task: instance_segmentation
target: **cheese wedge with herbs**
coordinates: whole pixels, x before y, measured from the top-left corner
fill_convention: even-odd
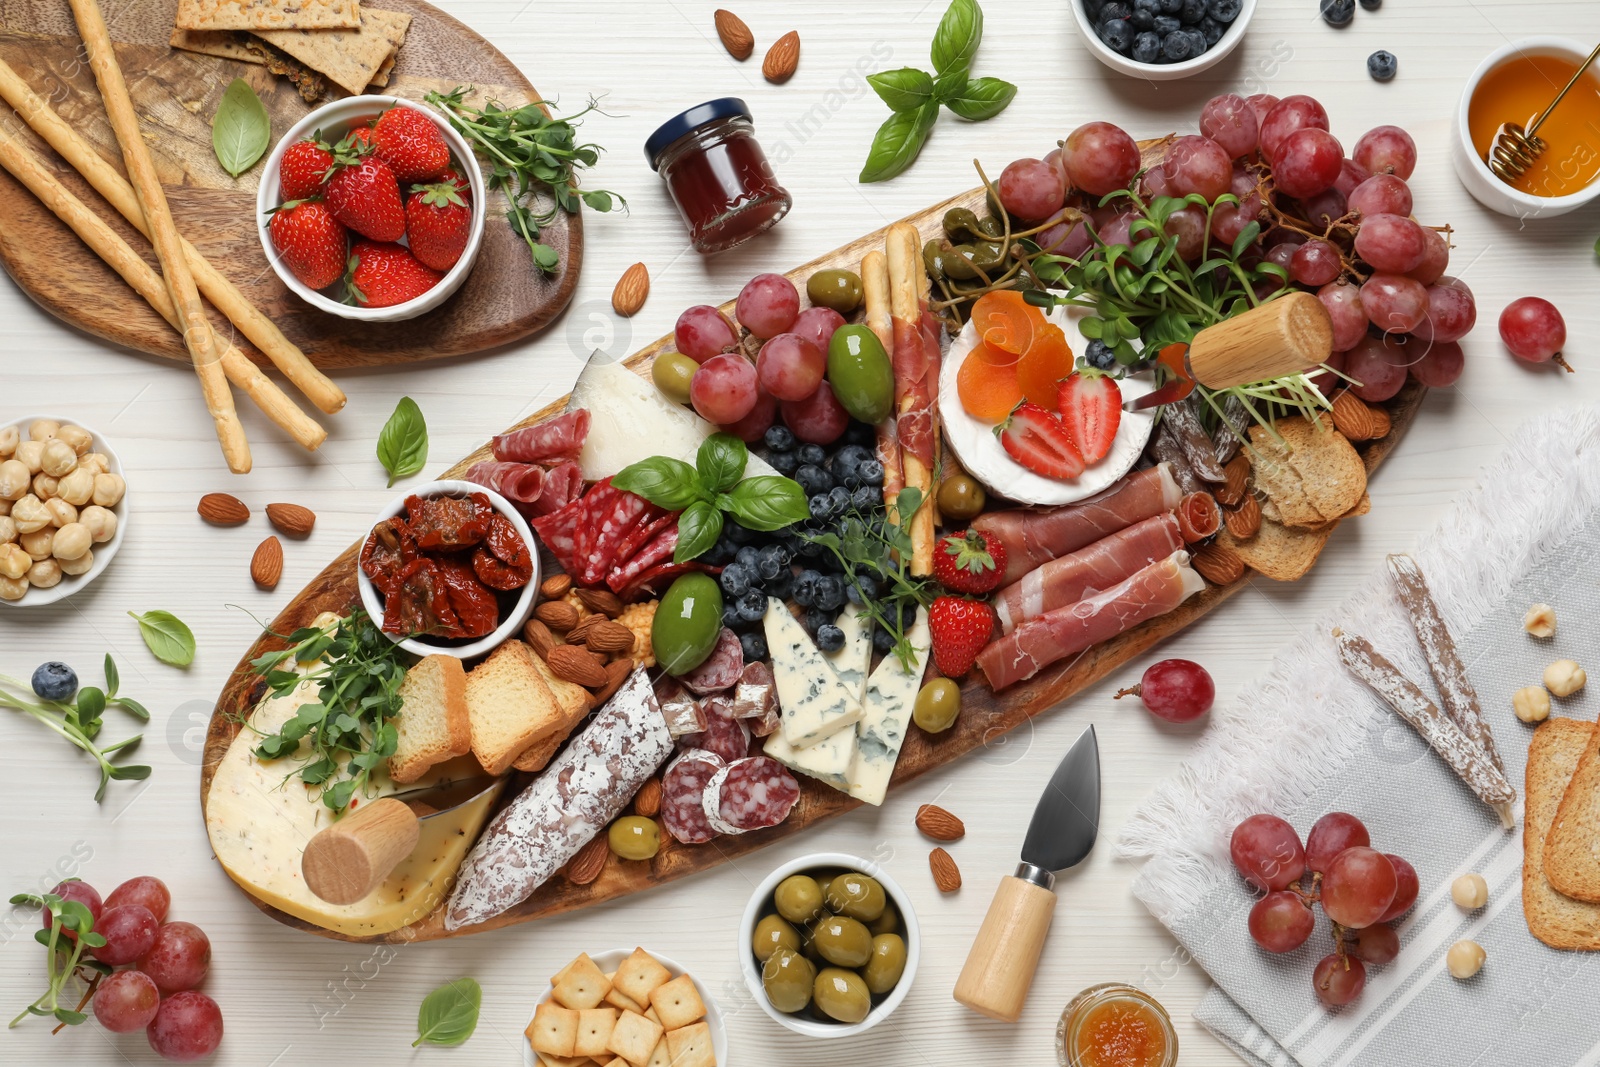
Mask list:
[[[910,723],[931,643],[927,610],[919,607],[916,619],[907,636],[916,656],[913,669],[907,672],[897,655],[886,655],[869,677],[863,703],[863,716],[856,728],[855,756],[848,775],[850,795],[871,805],[882,804]]]
[[[803,627],[781,600],[769,597],[764,622],[765,635],[781,710],[780,731],[787,744],[796,749],[803,749],[852,726],[862,718],[862,704],[858,695],[845,685]]]

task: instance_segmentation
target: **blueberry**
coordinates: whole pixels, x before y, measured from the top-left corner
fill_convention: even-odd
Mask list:
[[[875,446],[877,439],[877,431],[874,425],[867,423],[852,421],[841,438],[845,443],[870,447]]]
[[[1195,25],[1205,16],[1207,8],[1207,0],[1184,0],[1179,13],[1182,24],[1190,26]]]
[[[835,515],[841,514],[850,507],[851,499],[851,490],[842,486],[836,486],[829,493]]]
[[[759,631],[751,631],[741,635],[740,640],[743,657],[746,663],[752,662],[766,658],[768,649],[763,634]]]
[[[1159,0],[1159,9],[1162,14],[1169,15],[1176,15],[1182,10],[1182,0]]]
[[[1201,21],[1198,27],[1209,47],[1215,46],[1220,40],[1226,31],[1226,26],[1213,17],[1209,15]]]
[[[749,623],[755,623],[761,621],[765,614],[767,607],[767,597],[761,590],[751,589],[737,598],[736,610],[739,617]]]
[[[882,492],[880,488],[874,486],[866,485],[854,490],[850,498],[852,508],[864,515],[869,514],[875,509],[882,505]]]
[[[1094,339],[1089,341],[1085,349],[1084,356],[1085,362],[1090,366],[1100,370],[1110,370],[1116,366],[1116,358],[1114,350],[1100,339]]]
[[[835,611],[842,607],[845,601],[844,582],[840,577],[833,575],[826,575],[818,580],[815,598],[815,607],[822,610]]]
[[[1382,0],[1360,0],[1360,4],[1362,8],[1371,11],[1378,10],[1382,4]]]
[[[795,578],[793,571],[785,567],[773,578],[768,580],[764,583],[767,594],[780,599],[788,599],[794,590]]]
[[[1171,34],[1165,38],[1162,44],[1162,58],[1169,62],[1179,62],[1189,59],[1192,53],[1192,42],[1188,35],[1180,32]]]
[[[1208,7],[1208,13],[1210,17],[1220,23],[1228,24],[1233,22],[1241,12],[1243,0],[1209,0]]]
[[[76,693],[79,685],[77,676],[71,667],[61,661],[48,661],[37,667],[32,676],[31,684],[34,691],[41,699],[64,702],[70,701]]]
[[[1101,18],[1101,13],[1106,1],[1107,0],[1084,0],[1083,6],[1085,13],[1091,24],[1098,22]]]
[[[877,585],[875,580],[870,574],[856,575],[853,582],[849,583],[847,590],[847,599],[859,607],[864,607],[866,603],[875,600],[877,596]]]
[[[767,448],[778,451],[788,451],[796,448],[796,438],[790,429],[780,424],[775,424],[766,430],[763,439]]]
[[[1332,26],[1341,27],[1349,24],[1353,19],[1355,4],[1355,0],[1320,0],[1320,10],[1322,19]]]
[[[835,458],[832,469],[832,474],[837,484],[853,490],[861,484],[859,464]]]
[[[1136,31],[1149,31],[1154,28],[1157,16],[1153,8],[1137,7],[1127,23]]]
[[[778,574],[788,563],[787,553],[781,546],[770,545],[760,551],[756,567],[756,572],[763,581],[775,579]]]
[[[697,558],[702,562],[711,566],[724,566],[735,558],[736,546],[724,535],[719,536],[710,549]]]
[[[1386,50],[1380,50],[1373,53],[1368,57],[1367,64],[1368,74],[1377,81],[1388,81],[1394,78],[1397,72],[1397,58],[1390,52]]]
[[[740,631],[747,628],[747,624],[742,620],[737,609],[736,601],[729,599],[725,599],[722,614],[722,625],[731,630]]]
[[[819,493],[808,498],[808,511],[811,517],[824,521],[831,517],[831,497],[826,493]]]
[[[879,653],[888,654],[894,647],[896,638],[887,630],[880,628],[874,630],[872,640],[874,648]]]
[[[819,466],[812,464],[803,464],[797,470],[793,476],[808,496],[825,493],[832,487],[832,477]]]
[[[778,473],[792,477],[799,466],[797,455],[792,451],[772,451],[766,457],[767,461]]]
[[[744,594],[751,586],[751,574],[740,563],[736,562],[724,567],[719,578],[719,584],[724,593],[729,597],[735,598]]]
[[[836,625],[828,624],[819,627],[816,636],[817,647],[824,653],[836,652],[843,648],[845,639],[842,629]]]
[[[814,638],[822,627],[833,624],[836,617],[833,612],[816,607],[812,607],[805,612],[802,623],[807,632]]]
[[[1181,25],[1177,17],[1162,15],[1155,18],[1154,31],[1160,38],[1180,29]],[[1139,43],[1136,39],[1135,50],[1139,48]]]
[[[1134,30],[1127,20],[1118,19],[1105,22],[1099,27],[1099,35],[1102,41],[1115,52],[1126,54],[1130,51],[1134,35]]]
[[[874,457],[863,462],[859,468],[860,479],[863,485],[881,487],[884,479],[884,470],[882,462]]]
[[[1133,11],[1131,0],[1111,0],[1102,7],[1100,15],[1100,21],[1102,25],[1113,20],[1124,20],[1130,17]]]
[[[756,571],[760,550],[752,544],[746,544],[738,549],[735,559],[736,565],[748,572],[752,579]]]
[[[1198,56],[1206,52],[1209,47],[1203,32],[1197,28],[1191,28],[1185,31],[1190,36],[1191,46],[1191,56]]]
[[[760,539],[760,533],[752,530],[733,520],[727,520],[724,525],[724,533],[734,545],[748,545]]]
[[[797,448],[797,455],[801,463],[820,467],[825,463],[827,456],[826,450],[821,445],[813,443],[804,443]]]
[[[1155,32],[1143,32],[1136,36],[1131,52],[1131,58],[1135,61],[1141,63],[1154,63],[1159,55],[1160,47],[1160,36]]]

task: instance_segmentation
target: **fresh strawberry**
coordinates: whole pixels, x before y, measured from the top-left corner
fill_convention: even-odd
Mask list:
[[[1062,419],[1056,414],[1029,402],[1022,402],[996,430],[1002,447],[1017,462],[1031,471],[1052,479],[1067,480],[1075,478],[1084,473],[1085,465]]]
[[[339,280],[346,270],[348,231],[334,217],[326,204],[319,200],[302,200],[286,202],[274,212],[268,226],[275,248],[294,276],[311,289],[320,290]]]
[[[389,166],[401,182],[431,181],[439,178],[451,162],[449,148],[435,123],[424,113],[411,107],[395,106],[380,115],[374,128],[376,152]]]
[[[1006,549],[1004,543],[971,529],[942,536],[934,546],[933,574],[939,582],[952,591],[973,594],[985,594],[998,587],[1006,566]]]
[[[367,154],[354,163],[337,166],[326,187],[325,199],[334,216],[351,229],[375,241],[394,242],[405,234],[406,217],[398,182],[387,164],[375,156]]]
[[[417,260],[406,247],[397,244],[362,241],[356,244],[350,255],[346,302],[362,307],[379,308],[405,303],[425,293],[442,279],[443,274],[428,267]]]
[[[952,596],[939,596],[932,602],[929,617],[933,655],[937,669],[946,677],[959,678],[970,670],[978,654],[989,642],[993,634],[996,618],[994,611],[987,602]]]
[[[1116,380],[1092,370],[1075,373],[1060,383],[1058,394],[1057,409],[1084,463],[1093,464],[1104,458],[1112,448],[1120,422],[1122,399]]]
[[[464,201],[470,205],[471,201],[471,184],[453,168],[448,168],[440,175],[438,182],[447,183],[453,186]]]
[[[280,163],[280,183],[285,200],[305,200],[317,195],[322,191],[325,177],[334,164],[334,158],[328,147],[316,139],[306,139],[290,145],[285,151]]]
[[[406,205],[406,229],[410,250],[423,264],[436,270],[449,271],[460,258],[469,239],[472,223],[472,211],[453,185],[446,180],[434,184],[414,186]]]

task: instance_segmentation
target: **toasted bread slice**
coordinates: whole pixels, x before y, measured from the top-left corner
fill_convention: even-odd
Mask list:
[[[1289,527],[1310,528],[1325,526],[1357,508],[1366,489],[1366,472],[1359,453],[1326,419],[1316,424],[1300,416],[1275,421],[1276,436],[1260,425],[1251,428],[1252,462],[1255,486],[1266,498],[1262,505],[1263,516]]]
[[[401,686],[402,710],[395,720],[399,744],[389,761],[390,778],[399,783],[413,783],[430,767],[467,753],[472,745],[466,694],[466,674],[458,658],[436,654],[424,658],[408,671]]]
[[[471,727],[471,749],[488,774],[501,775],[511,766],[516,757],[534,743],[564,728],[565,715],[536,664],[538,658],[529,645],[515,639],[503,643],[490,657],[466,675],[466,697]]]
[[[564,719],[564,725],[551,734],[539,739],[518,755],[512,765],[517,771],[537,772],[546,766],[577,725],[591,709],[593,702],[591,694],[584,688],[556,677],[542,658],[535,654],[533,658],[535,668],[540,671],[543,679],[559,706]]]
[[[1587,745],[1572,777],[1563,794],[1546,837],[1542,857],[1544,874],[1556,891],[1580,901],[1600,904],[1600,730],[1595,730]]]
[[[1546,838],[1564,796],[1597,732],[1594,724],[1574,719],[1553,717],[1536,730],[1530,744],[1527,763],[1522,900],[1525,918],[1530,932],[1541,941],[1560,950],[1600,950],[1600,905],[1575,900],[1556,891],[1546,876],[1543,867]]]

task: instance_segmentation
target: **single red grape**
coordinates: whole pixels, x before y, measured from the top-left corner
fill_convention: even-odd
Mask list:
[[[1448,266],[1450,255],[1450,245],[1442,233],[1430,227],[1422,227],[1426,247],[1423,259],[1418,266],[1409,271],[1405,272],[1407,276],[1425,285],[1431,285],[1442,277]]]
[[[1360,929],[1379,921],[1390,908],[1398,889],[1398,879],[1394,866],[1385,855],[1365,846],[1353,846],[1341,852],[1328,863],[1321,884],[1321,905],[1331,920],[1351,929]]]
[[[1413,197],[1405,180],[1389,173],[1382,173],[1366,179],[1347,195],[1349,209],[1359,212],[1363,217],[1381,214],[1391,214],[1407,217],[1411,215],[1413,207]]]
[[[1280,98],[1270,94],[1261,93],[1252,95],[1246,98],[1246,102],[1250,107],[1257,119],[1258,128],[1264,122],[1267,115],[1278,102]]]
[[[1384,965],[1391,962],[1398,956],[1400,946],[1397,932],[1390,926],[1381,923],[1363,929],[1357,932],[1352,952],[1357,958],[1365,962],[1377,965]]]
[[[1279,101],[1268,110],[1260,125],[1260,151],[1269,163],[1275,163],[1278,150],[1286,138],[1298,130],[1312,128],[1328,131],[1329,125],[1327,113],[1320,103],[1307,95],[1292,95]]]
[[[1399,127],[1391,125],[1381,125],[1369,131],[1358,140],[1352,153],[1352,159],[1373,175],[1386,173],[1395,175],[1402,179],[1409,179],[1415,167],[1417,156],[1416,145],[1408,133]]]
[[[1178,255],[1186,261],[1194,261],[1198,259],[1203,249],[1207,232],[1207,219],[1204,209],[1193,203],[1169,215],[1165,228],[1165,234],[1178,238],[1177,249]]]
[[[765,273],[753,277],[741,290],[735,305],[737,320],[756,337],[766,339],[789,330],[799,313],[799,294],[793,283],[781,274]]]
[[[757,399],[758,381],[756,368],[741,354],[734,352],[714,356],[704,362],[691,378],[690,397],[693,407],[704,418],[719,425],[733,423],[745,417],[755,405]]]
[[[1516,358],[1532,363],[1541,363],[1554,359],[1565,367],[1560,353],[1566,342],[1566,328],[1562,315],[1552,303],[1541,298],[1529,296],[1513,300],[1501,313],[1498,326],[1501,339]]]
[[[1343,372],[1347,361],[1347,352],[1335,349],[1322,365],[1329,369],[1311,374],[1310,381],[1325,397],[1329,397],[1345,380],[1333,372]],[[1361,322],[1361,329],[1365,329],[1365,318]]]
[[[1035,158],[1024,158],[1012,162],[1003,170],[997,183],[997,190],[1001,204],[1010,215],[1020,220],[1035,221],[1047,219],[1062,208],[1066,194],[1059,167]]]
[[[164,995],[193,988],[201,982],[208,970],[211,952],[209,939],[200,928],[190,923],[178,921],[164,924],[159,928],[155,942],[145,956],[138,960],[137,968],[151,977]]]
[[[1335,188],[1344,196],[1348,198],[1356,187],[1372,176],[1365,167],[1348,158],[1342,161],[1340,175],[1335,182]]]
[[[1354,250],[1358,256],[1379,271],[1403,274],[1420,265],[1427,251],[1427,244],[1423,228],[1412,219],[1389,213],[1381,213],[1364,217],[1354,241]]]
[[[1215,691],[1213,679],[1201,665],[1184,659],[1169,659],[1156,662],[1145,670],[1138,685],[1119,692],[1117,696],[1138,695],[1148,710],[1158,718],[1175,723],[1189,722],[1208,711],[1214,702]]]
[[[795,333],[780,333],[764,343],[757,358],[756,369],[760,386],[778,400],[804,400],[813,394],[825,376],[827,360],[823,352],[813,342]]]
[[[1454,384],[1464,371],[1464,353],[1459,343],[1434,341],[1430,343],[1424,343],[1425,353],[1408,368],[1412,378],[1428,388],[1445,388]]]
[[[194,1061],[211,1054],[219,1045],[223,1034],[223,1019],[219,1008],[210,997],[196,991],[183,991],[163,999],[155,1018],[146,1030],[151,1049],[164,1058],[176,1061]]]
[[[56,885],[50,892],[66,900],[75,901],[86,906],[97,924],[104,907],[102,899],[97,891],[87,883],[79,880],[66,880]],[[52,918],[49,908],[41,909],[42,928],[48,931],[52,925]],[[76,932],[64,928],[61,935],[67,939],[76,940]]]
[[[1333,282],[1318,289],[1317,296],[1329,313],[1333,326],[1333,352],[1338,353],[1347,352],[1361,342],[1367,335],[1368,320],[1361,299],[1359,286],[1346,282]]]
[[[789,332],[809,341],[821,352],[825,354],[832,337],[837,328],[845,324],[845,318],[833,309],[821,306],[813,306],[802,311],[796,319]]]
[[[101,978],[92,1000],[94,1014],[104,1029],[118,1033],[131,1032],[146,1028],[155,1017],[160,1004],[160,993],[154,981],[146,974],[137,970],[123,970]]]
[[[798,401],[782,401],[780,407],[784,422],[800,441],[825,445],[830,444],[843,434],[849,423],[849,414],[835,397],[828,382],[824,380],[809,398]]]
[[[723,352],[737,344],[737,336],[734,328],[717,308],[707,305],[689,307],[679,316],[675,328],[675,344],[679,352],[702,363],[713,356]]]
[[[774,423],[777,416],[777,401],[758,386],[756,403],[747,415],[733,423],[721,425],[718,429],[731,434],[750,444],[757,442]]]
[[[1412,907],[1416,900],[1420,890],[1419,878],[1415,869],[1408,861],[1394,854],[1384,854],[1394,869],[1397,884],[1394,897],[1389,906],[1379,919],[1379,923],[1387,923],[1399,917]],[[1375,960],[1370,962],[1387,962]]]
[[[1230,855],[1233,863],[1249,884],[1261,890],[1282,890],[1297,880],[1305,871],[1305,854],[1299,838],[1293,827],[1280,817],[1268,814],[1256,814],[1247,818],[1234,829],[1230,839]]]
[[[109,908],[129,904],[137,904],[146,907],[158,923],[165,920],[171,901],[170,892],[164,882],[154,876],[138,876],[122,883],[112,890],[105,900],[105,906]]]
[[[160,925],[150,911],[142,905],[129,904],[107,907],[95,924],[95,932],[106,938],[106,944],[92,950],[93,956],[101,962],[114,966],[132,963],[148,952],[155,942]]]
[[[1061,148],[1061,159],[1073,187],[1095,196],[1101,196],[1129,185],[1140,169],[1141,157],[1137,142],[1123,130],[1109,122],[1092,121],[1077,128],[1068,135]]]
[[[1317,288],[1330,283],[1337,279],[1342,269],[1342,261],[1337,247],[1325,240],[1313,239],[1297,247],[1291,257],[1288,266],[1290,277],[1299,284]]]
[[[1351,391],[1358,397],[1371,403],[1377,403],[1390,399],[1398,393],[1405,383],[1408,368],[1414,358],[1406,351],[1401,335],[1388,335],[1377,337],[1366,335],[1348,352],[1344,373],[1352,380]]]
[[[1426,286],[1402,274],[1379,272],[1371,275],[1361,288],[1363,305],[1371,322],[1384,332],[1407,333],[1416,329],[1426,317],[1428,306]]]
[[[1457,341],[1473,329],[1476,319],[1475,299],[1469,287],[1457,278],[1443,277],[1435,284],[1427,286],[1428,308],[1424,321],[1412,332],[1422,340],[1444,342]]]
[[[1337,854],[1349,847],[1370,845],[1369,833],[1363,823],[1353,815],[1341,812],[1331,812],[1318,819],[1311,829],[1306,839],[1306,861],[1312,871],[1325,872],[1328,865]]]
[[[1264,204],[1257,188],[1256,175],[1243,165],[1235,165],[1231,175],[1229,192],[1239,199],[1239,205],[1225,204],[1217,205],[1212,212],[1211,231],[1214,238],[1230,246],[1251,221],[1258,221]]]
[[[1345,196],[1335,187],[1329,187],[1321,192],[1300,201],[1301,212],[1314,229],[1324,232],[1336,221],[1343,217],[1348,209]]]
[[[1278,142],[1273,164],[1273,177],[1277,189],[1286,195],[1298,198],[1310,197],[1332,188],[1339,175],[1343,158],[1343,149],[1337,139],[1325,129],[1306,127],[1294,131]]]
[[[1074,220],[1070,222],[1059,222],[1038,234],[1035,239],[1043,252],[1075,259],[1081,258],[1093,245],[1093,239],[1088,225],[1082,220]]]
[[[1337,1007],[1353,1002],[1360,994],[1365,984],[1365,967],[1361,960],[1342,956],[1338,954],[1330,954],[1318,963],[1313,973],[1313,985],[1318,998],[1331,1007]]]
[[[1258,146],[1259,122],[1257,114],[1247,101],[1236,94],[1229,93],[1217,96],[1208,101],[1202,109],[1199,120],[1200,133],[1219,144],[1235,160],[1253,153]]]
[[[1233,168],[1229,154],[1221,145],[1207,137],[1192,135],[1179,136],[1169,149],[1162,168],[1166,174],[1170,195],[1180,197],[1197,194],[1209,202],[1228,192],[1231,184]]]
[[[1264,258],[1266,262],[1272,263],[1283,268],[1287,271],[1295,253],[1301,247],[1299,243],[1282,242],[1270,246],[1265,253]]]
[[[1124,212],[1117,212],[1102,226],[1097,225],[1097,231],[1101,242],[1107,245],[1130,245],[1130,228],[1135,218],[1132,213]]]
[[[1067,173],[1060,148],[1059,147],[1050,151],[1042,158],[1043,162],[1056,168],[1061,177],[1064,189],[1070,187],[1070,179]]]
[[[1298,894],[1288,891],[1274,891],[1268,893],[1254,904],[1248,916],[1248,929],[1253,940],[1268,952],[1279,953],[1290,952],[1300,947],[1314,931],[1316,917]]]

